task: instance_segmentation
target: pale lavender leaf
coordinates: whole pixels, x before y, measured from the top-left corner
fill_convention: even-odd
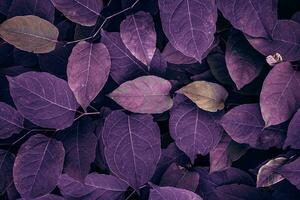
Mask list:
[[[15,156],[11,153],[8,151],[0,149],[0,178],[1,176],[0,183],[0,193],[3,193],[10,187],[13,182],[13,167],[15,159]]]
[[[251,147],[261,149],[268,149],[272,147],[276,147],[281,148],[283,144],[285,137],[286,130],[280,126],[274,126],[266,128],[264,126],[264,122],[261,115],[260,108],[258,104],[243,104],[232,109],[223,116],[221,120],[221,124],[225,130],[234,141],[241,143],[249,144]]]
[[[171,137],[175,140],[175,142],[179,149],[180,149],[188,155],[192,163],[193,163],[197,155],[197,154],[206,155],[218,144],[221,139],[223,130],[221,126],[218,124],[218,120],[221,118],[222,114],[221,112],[212,113],[199,109],[196,105],[186,98],[176,94],[174,106],[171,111],[170,115],[170,120],[169,125]]]
[[[188,170],[181,166],[176,163],[172,163],[163,175],[162,177],[159,185],[162,186],[171,186],[188,190],[195,192],[199,183],[199,175],[197,172],[191,171]]]
[[[132,112],[139,113],[149,113],[153,114],[162,113],[170,109],[173,105],[173,101],[169,94],[172,86],[169,81],[159,77],[155,76],[143,76],[138,78],[131,81],[128,81],[122,84],[116,89],[111,93],[108,96],[124,108]]]
[[[23,118],[18,111],[17,111],[12,107],[5,103],[1,102],[0,103],[0,139],[5,139],[10,137],[14,134],[20,133],[23,128],[23,123],[24,119]]]
[[[291,63],[284,62],[277,65],[273,68],[264,81],[262,89],[260,96],[260,106],[262,115],[266,125],[266,127],[279,124],[284,122],[288,120],[297,110],[300,106],[300,93],[298,92],[300,89],[300,72],[293,69],[293,67]]]
[[[17,154],[14,166],[13,171],[14,182],[17,189],[23,198],[35,198],[46,194],[52,191],[55,187],[62,172],[65,153],[62,143],[53,139],[40,134],[31,137],[22,145]]]
[[[159,0],[159,4],[160,14],[163,30],[173,47],[185,55],[196,59],[201,62],[203,55],[207,50],[214,42],[214,34],[216,30],[217,8],[214,0],[203,0],[201,1],[197,0],[193,1],[189,0]]]
[[[110,70],[111,65],[110,56],[108,51],[104,44],[100,43],[95,43],[95,44],[83,41],[81,41],[74,47],[71,54],[69,58],[67,69],[68,83],[76,98],[78,103],[79,103],[85,111],[89,105],[103,88],[108,78]]]
[[[92,26],[96,24],[98,18],[103,7],[103,0],[51,0],[56,9],[63,13],[66,17],[72,21],[81,25],[88,26]]]
[[[90,170],[90,164],[94,161],[95,157],[97,138],[94,134],[95,126],[90,118],[84,118],[76,122],[69,128],[60,133],[58,137],[63,144],[65,149],[65,153],[64,172],[73,178],[82,182],[84,182],[85,177],[86,177]]]
[[[161,154],[160,141],[160,133],[158,125],[154,123],[151,115],[141,115],[137,114],[127,115],[120,111],[113,111],[107,118],[104,125],[103,135],[102,135],[105,148],[104,150],[106,161],[112,173],[124,180],[131,186],[136,189],[148,182],[154,173]]]
[[[265,62],[265,59],[250,45],[245,38],[240,32],[236,31],[231,31],[227,41],[226,47],[226,51],[225,56],[227,68],[232,79],[236,85],[239,90],[246,85],[252,82],[260,73]]]
[[[48,73],[40,72],[27,72],[15,77],[8,77],[9,82],[10,86],[10,93],[18,110],[25,118],[42,127],[61,129],[67,128],[72,125],[76,110],[78,106],[75,98],[66,81],[58,78]]]
[[[141,11],[129,16],[121,23],[120,28],[120,34],[123,42],[133,55],[145,65],[150,66],[151,61],[154,55],[156,47],[156,36],[155,27],[152,16],[148,13]]]
[[[172,187],[161,187],[153,186],[151,190],[150,188],[150,193],[149,200],[202,200],[202,198],[193,192],[192,192],[188,190]]]
[[[105,44],[110,54],[111,60],[111,74],[110,74],[114,80],[115,81],[119,84],[120,84],[126,81],[136,78],[140,76],[147,75],[149,74],[147,67],[133,56],[123,43],[119,33],[117,32],[108,32],[102,31],[101,33],[102,39],[101,37],[101,42]]]
[[[293,161],[278,168],[278,169],[275,171],[279,173],[291,183],[296,186],[299,191],[300,187],[300,158],[297,158],[297,159]]]
[[[287,137],[284,144],[284,148],[290,147],[294,149],[300,149],[300,111],[298,108],[298,110],[293,117],[290,123],[289,124],[287,133]]]

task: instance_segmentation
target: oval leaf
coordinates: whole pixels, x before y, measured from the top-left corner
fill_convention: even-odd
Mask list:
[[[268,75],[264,81],[260,97],[260,102],[261,112],[266,125],[266,127],[279,124],[284,122],[288,120],[297,110],[300,106],[300,93],[298,92],[300,89],[300,72],[293,69],[292,65],[289,63],[282,63],[277,65],[276,65]]]
[[[201,62],[203,55],[207,50],[213,43],[214,39],[214,34],[216,30],[217,8],[214,0],[203,0],[201,1],[197,0],[193,1],[189,0],[159,0],[160,15],[163,29],[170,43],[179,51],[185,55],[196,59]]]
[[[24,51],[36,53],[47,53],[54,50],[56,45],[59,32],[57,28],[53,25],[47,21],[36,16],[30,15],[25,16],[20,16],[14,17],[3,22],[0,26],[0,37],[4,39],[7,42]]]
[[[0,193],[2,194],[12,185],[13,181],[13,167],[15,159],[15,156],[8,151],[0,149],[0,178],[1,176],[0,183]]]
[[[59,140],[63,143],[66,153],[64,165],[64,172],[73,178],[82,182],[84,182],[85,177],[86,177],[90,170],[90,164],[94,161],[97,141],[97,137],[94,135],[94,131],[95,127],[91,119],[87,118],[82,119],[76,122],[69,128],[65,130],[59,134]]]
[[[156,35],[154,23],[151,15],[147,13],[141,11],[133,15],[127,16],[127,18],[121,23],[120,28],[120,32],[122,40],[125,45],[135,57],[139,60],[144,64],[150,66],[151,61],[154,55],[156,48]]]
[[[58,78],[48,73],[40,72],[27,72],[15,77],[8,77],[9,82],[10,86],[10,93],[18,110],[23,116],[37,125],[48,128],[63,129],[68,127],[72,125],[76,110],[78,106],[75,98],[66,81]]]
[[[223,130],[221,126],[216,122],[221,118],[221,113],[212,113],[204,111],[200,109],[189,100],[181,97],[177,95],[175,99],[176,105],[172,109],[170,115],[170,121],[169,123],[170,133],[176,144],[181,150],[187,154],[193,163],[197,155],[197,154],[206,155],[218,144],[221,139]]]
[[[272,32],[271,39],[259,38],[247,37],[248,40],[253,47],[265,56],[274,55],[277,53],[281,56],[284,61],[296,61],[300,59],[300,24],[291,20],[278,20],[278,21]]]
[[[138,115],[134,114],[129,116],[120,111],[113,111],[107,118],[104,125],[103,134],[103,142],[105,147],[104,152],[107,163],[112,173],[124,180],[131,186],[136,189],[148,182],[154,173],[159,160],[161,151],[160,146],[160,133],[158,125],[154,123],[151,115]]]
[[[173,102],[169,94],[172,86],[169,81],[156,76],[143,76],[133,80],[125,82],[112,92],[108,96],[124,108],[132,112],[139,113],[162,113],[168,110],[173,106]]]
[[[191,83],[177,91],[177,93],[183,94],[193,101],[198,107],[206,111],[212,112],[216,112],[223,109],[225,100],[227,99],[228,93],[225,88],[218,84],[210,82],[202,81],[196,81],[192,83]]]
[[[234,27],[251,36],[256,37],[263,37],[267,38],[275,25],[277,21],[277,0],[263,0],[265,1],[257,0],[246,0],[248,1],[240,0],[217,0],[217,4],[224,17],[229,20]]]
[[[51,0],[56,9],[63,13],[67,18],[76,23],[86,26],[92,26],[96,24],[98,18],[103,7],[103,0]]]
[[[0,139],[4,139],[8,138],[14,134],[19,133],[23,128],[23,118],[20,114],[19,112],[18,112],[12,107],[2,102],[0,102]]]
[[[235,83],[238,89],[240,89],[246,85],[252,82],[260,73],[265,62],[265,59],[255,50],[253,48],[247,41],[241,33],[237,31],[232,31],[228,38],[227,42],[226,51],[225,57],[228,70],[230,75],[232,79]]]
[[[98,94],[104,86],[108,78],[110,70],[111,65],[110,56],[108,51],[104,44],[100,43],[96,44],[81,41],[74,47],[71,54],[69,58],[67,70],[68,83],[76,98],[78,103],[79,103],[85,111],[91,102]]]
[[[221,120],[221,124],[225,130],[229,135],[232,139],[239,143],[249,144],[251,147],[261,149],[267,149],[272,147],[276,147],[281,148],[282,145],[285,138],[285,132],[287,131],[279,126],[274,127],[264,128],[264,122],[261,115],[259,105],[257,104],[245,104],[236,107],[232,109],[223,116]]]
[[[287,137],[284,144],[284,148],[290,147],[294,149],[300,149],[300,110],[298,110],[294,116],[289,124],[288,128]]]
[[[284,178],[279,174],[274,171],[286,163],[288,159],[284,157],[278,157],[267,162],[267,163],[260,167],[257,176],[257,181],[256,186],[259,187],[268,187],[273,185],[283,180]]]
[[[171,186],[188,190],[195,192],[199,183],[199,175],[197,172],[189,171],[183,167],[177,164],[178,163],[172,163],[166,171],[161,178],[160,185],[161,186]]]
[[[51,138],[39,134],[31,137],[22,145],[18,152],[15,162],[13,170],[14,182],[17,189],[23,198],[35,198],[46,194],[51,192],[55,187],[61,174],[63,168],[64,156],[65,151],[64,150],[62,143]]]
[[[180,200],[202,200],[202,198],[196,194],[188,190],[172,187],[158,187],[154,186],[150,191],[150,195],[149,200],[173,200],[171,199]]]
[[[111,60],[111,75],[114,80],[115,81],[119,84],[120,84],[126,81],[136,78],[140,76],[147,75],[149,74],[149,71],[146,66],[134,57],[131,53],[126,47],[122,41],[121,36],[120,38],[120,33],[116,32],[108,32],[102,31],[101,34],[101,42],[105,44],[110,54]]]

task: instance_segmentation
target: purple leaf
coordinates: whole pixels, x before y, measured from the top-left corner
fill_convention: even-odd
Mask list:
[[[214,0],[203,0],[201,1],[197,0],[193,1],[189,0],[159,0],[160,15],[163,29],[166,35],[173,47],[185,55],[196,59],[201,62],[203,55],[207,50],[214,42],[214,34],[216,30],[217,10]]]
[[[13,182],[13,167],[15,159],[15,156],[8,151],[0,149],[0,178],[1,176],[0,183],[0,192],[1,194],[5,192],[11,185]]]
[[[272,31],[271,39],[246,37],[253,47],[265,56],[274,55],[278,52],[284,61],[296,61],[300,59],[300,24],[291,20],[278,20],[277,24]]]
[[[156,76],[143,76],[133,80],[125,82],[112,92],[108,96],[124,108],[132,112],[141,113],[151,113],[153,114],[162,113],[170,109],[173,105],[173,101],[169,95],[171,88],[171,84],[169,81]]]
[[[7,0],[3,1],[0,1],[0,13],[5,14],[3,15],[8,15],[9,8],[13,0]]]
[[[127,189],[128,185],[124,182],[117,178],[111,175],[92,173],[86,177],[85,183],[82,183],[73,179],[66,174],[63,174],[60,178],[58,185],[59,188],[64,197],[68,200],[80,199],[81,200],[119,200],[120,198]]]
[[[300,23],[300,11],[296,12],[292,17],[292,20],[298,23]]]
[[[71,54],[69,58],[67,70],[68,79],[68,83],[76,98],[78,103],[81,105],[85,111],[89,105],[103,88],[108,78],[110,70],[111,65],[110,56],[108,51],[104,44],[100,43],[95,44],[81,41],[74,47]]]
[[[164,77],[166,74],[167,67],[167,63],[163,57],[159,49],[156,49],[153,59],[151,60],[150,67],[150,73],[157,76]]]
[[[255,185],[251,176],[245,172],[239,169],[235,168],[230,168],[224,171],[212,173],[209,173],[209,172],[208,168],[202,168],[198,167],[195,169],[199,174],[200,178],[199,185],[197,193],[201,195],[204,199],[215,200],[219,200],[216,195],[216,187],[235,183],[242,184],[251,185]]]
[[[111,75],[114,80],[115,81],[119,84],[123,83],[124,82],[138,77],[143,75],[147,75],[150,73],[149,72],[146,66],[136,59],[124,45],[120,36],[120,33],[114,32],[108,32],[102,31],[101,34],[102,35],[101,42],[103,42],[106,46],[110,54],[111,60]]]
[[[279,157],[269,161],[260,167],[257,176],[257,181],[256,186],[259,187],[268,187],[273,185],[283,180],[285,178],[276,172],[277,169],[286,163],[288,159],[284,157]]]
[[[96,24],[98,18],[103,7],[103,0],[51,0],[56,9],[63,13],[66,17],[72,21],[81,25],[88,26],[92,26]]]
[[[104,151],[106,160],[110,170],[113,174],[126,181],[131,186],[136,189],[148,182],[154,173],[161,154],[160,143],[160,133],[158,125],[154,123],[151,115],[139,115],[135,114],[131,115],[127,115],[120,111],[113,111],[107,118],[104,125],[103,135],[102,135],[105,148]]]
[[[207,112],[198,108],[198,107],[189,100],[183,97],[184,96],[177,95],[175,99],[175,105],[172,109],[170,115],[170,120],[169,125],[171,137],[175,140],[176,145],[184,152],[188,155],[192,163],[193,163],[197,155],[197,154],[206,155],[218,144],[221,139],[223,130],[221,126],[217,123],[223,113],[219,113],[221,112],[213,113]]]
[[[153,177],[151,178],[152,182],[158,182],[163,174],[172,163],[175,162],[179,164],[184,165],[188,163],[189,162],[189,158],[180,150],[178,148],[175,144],[176,143],[171,143],[166,149],[162,149],[162,151],[160,159],[157,165],[157,167]]]
[[[257,0],[246,0],[248,1],[240,0],[217,0],[218,10],[219,8],[225,18],[230,21],[232,25],[236,28],[249,35],[253,37],[263,37],[268,38],[270,33],[275,25],[277,21],[277,0],[263,0],[265,1]]]
[[[64,172],[73,178],[82,182],[84,182],[85,177],[86,177],[90,170],[90,164],[94,161],[95,157],[97,139],[93,132],[94,132],[95,127],[93,124],[92,120],[88,118],[83,119],[76,122],[69,128],[60,133],[59,138],[62,142],[64,146],[66,154],[65,158],[64,167]]]
[[[123,42],[133,55],[144,64],[150,66],[151,61],[154,55],[156,48],[156,35],[154,23],[151,15],[142,11],[141,11],[133,15],[127,16],[127,18],[121,23],[120,28],[120,34]]]
[[[237,160],[246,153],[249,148],[248,145],[245,145],[239,144],[233,141],[228,135],[224,134],[222,139],[218,145],[210,152],[210,173],[221,171],[225,170],[231,167],[232,162],[236,161]]]
[[[298,110],[294,116],[289,124],[287,133],[287,137],[284,144],[284,148],[290,147],[294,149],[300,149],[300,110]]]
[[[300,72],[293,69],[292,64],[285,62],[277,65],[273,68],[264,81],[262,89],[260,96],[260,106],[262,115],[266,125],[266,127],[279,124],[284,122],[288,120],[297,110],[300,106],[300,92],[296,92],[300,90]]]
[[[177,64],[192,64],[197,62],[198,61],[193,58],[186,56],[182,53],[173,47],[169,41],[164,49],[162,54],[164,58],[168,63]]]
[[[264,192],[257,189],[257,188],[246,185],[240,184],[233,184],[229,185],[226,185],[220,186],[216,188],[216,193],[219,199],[226,200],[271,200],[271,198],[268,193],[264,193]]]
[[[61,174],[63,168],[64,156],[65,152],[62,143],[51,138],[39,134],[31,137],[22,145],[17,154],[14,166],[13,171],[14,182],[17,189],[23,198],[35,198],[46,194],[52,191],[55,187]]]
[[[199,175],[197,172],[189,171],[183,167],[175,163],[172,163],[163,175],[162,177],[159,185],[162,186],[171,186],[188,190],[195,192],[199,183]]]
[[[64,198],[60,196],[52,194],[46,194],[46,195],[39,197],[31,199],[32,200],[64,200]],[[25,198],[20,198],[22,199],[17,199],[20,200],[28,200]]]
[[[188,190],[172,187],[160,187],[154,186],[150,191],[150,195],[149,200],[173,200],[171,199],[178,200],[202,200],[202,198],[196,194]]]
[[[2,102],[0,102],[0,139],[5,139],[10,137],[14,134],[20,133],[23,128],[23,118],[18,111],[17,111],[12,107]]]
[[[221,124],[225,130],[234,141],[241,143],[249,144],[251,147],[261,149],[268,149],[272,147],[276,147],[281,148],[285,138],[285,129],[279,126],[277,126],[266,128],[264,126],[264,122],[261,115],[259,105],[257,104],[245,104],[236,107],[232,109],[223,116],[221,120]]]
[[[78,105],[74,96],[67,83],[67,82],[52,75],[47,73],[32,72],[28,72],[15,77],[8,77],[10,85],[10,93],[18,110],[23,116],[31,121],[35,124],[43,127],[59,129],[63,129],[68,127],[72,125],[76,110]]]
[[[296,186],[299,191],[300,187],[300,158],[297,158],[297,159],[291,162],[280,167],[275,171],[278,173],[279,173],[291,183]]]
[[[9,13],[8,17],[20,16],[25,15],[34,15],[42,18],[52,23],[54,22],[54,17],[55,9],[53,5],[50,0],[36,1],[38,0],[13,0],[13,1],[9,9]]]
[[[228,70],[231,77],[234,82],[239,90],[246,85],[252,82],[260,73],[265,62],[265,59],[255,50],[253,48],[247,41],[241,33],[237,31],[232,31],[228,38],[226,48],[226,52],[225,57]]]

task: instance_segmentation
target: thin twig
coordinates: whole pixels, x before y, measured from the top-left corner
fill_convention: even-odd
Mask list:
[[[136,190],[132,190],[134,191],[124,200],[129,200],[134,193],[135,195]]]
[[[73,120],[76,121],[84,116],[93,115],[99,115],[102,113],[100,112],[92,112],[88,113],[84,113],[80,115],[76,118]]]
[[[123,10],[109,16],[104,19],[104,20],[96,32],[91,36],[85,38],[72,41],[67,42],[65,45],[67,45],[75,43],[86,40],[93,39],[97,36],[102,29],[103,27],[109,19],[113,18],[129,10],[134,8],[135,6],[140,0],[136,0],[131,6],[124,9]]]

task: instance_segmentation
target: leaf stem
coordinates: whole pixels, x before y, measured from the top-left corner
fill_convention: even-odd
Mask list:
[[[102,113],[100,112],[91,112],[89,113],[83,113],[76,118],[75,117],[74,122],[83,117],[83,116],[94,115],[99,115]]]

